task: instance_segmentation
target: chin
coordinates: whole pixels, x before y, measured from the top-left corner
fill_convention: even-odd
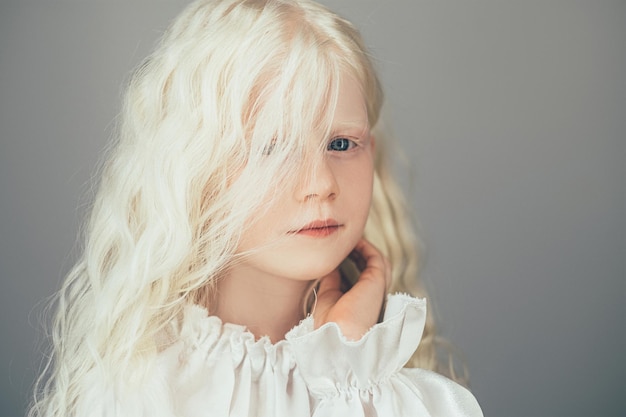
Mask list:
[[[329,274],[338,267],[343,260],[343,258],[329,260],[328,258],[322,259],[315,257],[310,257],[306,259],[301,258],[292,258],[294,262],[284,260],[280,268],[281,271],[276,275],[281,275],[287,278],[302,281],[309,281],[319,279]]]

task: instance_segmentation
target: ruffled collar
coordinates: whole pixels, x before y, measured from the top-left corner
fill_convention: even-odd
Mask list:
[[[314,339],[327,337],[331,332],[343,343],[349,345],[359,345],[364,343],[375,329],[380,328],[383,332],[388,328],[395,328],[399,333],[396,337],[401,337],[402,333],[410,332],[413,336],[418,335],[417,340],[412,340],[407,359],[408,360],[419,343],[425,322],[426,312],[426,299],[418,299],[404,293],[388,294],[383,321],[373,326],[359,341],[352,341],[345,339],[338,325],[332,322],[323,325],[315,330],[313,317],[309,315],[287,333],[284,340],[273,342],[266,336],[257,339],[253,333],[248,330],[246,326],[230,323],[224,323],[219,317],[209,315],[207,309],[197,304],[190,304],[184,307],[182,319],[171,335],[173,339],[184,343],[187,352],[201,350],[208,352],[231,352],[234,362],[240,362],[247,355],[254,357],[264,356],[274,362],[281,356],[286,356],[291,363],[293,357],[290,344],[302,344],[304,339]],[[407,311],[418,312],[409,315],[410,320],[407,320]]]

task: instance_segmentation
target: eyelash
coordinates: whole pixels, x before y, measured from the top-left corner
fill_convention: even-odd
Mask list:
[[[357,142],[353,140],[343,137],[339,137],[333,139],[328,143],[327,148],[328,151],[337,152],[346,152],[351,150],[358,146]],[[262,152],[265,157],[271,154],[273,150],[276,145],[276,141],[272,140],[269,144],[265,146]],[[336,142],[341,142],[349,147],[346,149],[333,149],[333,144],[338,143]]]
[[[327,148],[328,151],[343,152],[349,151],[359,145],[353,140],[343,137],[339,137],[333,139],[328,143]],[[343,144],[349,146],[345,149],[335,149],[333,148],[333,144],[339,143],[337,142],[341,142]]]

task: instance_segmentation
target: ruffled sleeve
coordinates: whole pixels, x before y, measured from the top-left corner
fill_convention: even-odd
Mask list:
[[[377,415],[382,416],[483,416],[480,408],[470,392],[454,382],[436,373],[420,369],[407,369],[403,368],[417,348],[422,335],[426,314],[426,301],[401,294],[389,296],[383,321],[375,325],[359,341],[348,341],[336,323],[327,323],[314,331],[313,320],[310,316],[285,336],[291,346],[300,373],[317,404],[312,415],[316,417]]]

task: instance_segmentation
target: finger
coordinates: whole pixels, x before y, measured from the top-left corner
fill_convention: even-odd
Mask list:
[[[360,262],[364,265],[356,283],[345,293],[341,292],[340,284],[341,280],[339,271],[334,271],[323,279],[320,283],[317,307],[314,313],[314,321],[316,328],[326,322],[332,321],[338,324],[346,337],[350,340],[357,340],[378,321],[384,301],[384,297],[391,270],[389,263],[378,249],[365,239],[361,239],[356,245],[350,257],[355,263]]]
[[[327,275],[323,277],[320,281],[318,288],[318,295],[322,295],[323,293],[328,292],[340,291],[341,283],[341,277],[338,268]]]
[[[382,305],[391,273],[391,268],[389,263],[379,250],[373,245],[365,239],[361,239],[357,244],[354,251],[364,260],[366,264],[357,281],[351,289],[344,296],[345,302],[351,303],[353,307],[365,310],[371,310],[373,306],[379,303]],[[378,311],[375,311],[377,317]]]
[[[387,290],[390,288],[392,280],[392,268],[391,263],[389,260],[378,248],[368,241],[364,239],[365,247],[369,247],[371,251],[371,256],[368,260],[368,266],[371,266],[375,271],[382,272],[384,278],[385,284],[385,289]]]
[[[351,253],[347,256],[354,264],[360,273],[362,271],[367,267],[366,261],[362,254],[357,250],[353,249]]]
[[[362,259],[365,265],[361,268],[362,272],[358,280],[383,280],[386,287],[388,278],[390,274],[390,266],[388,261],[380,251],[372,244],[365,239],[361,239],[357,244],[353,252],[356,252],[358,256]]]

